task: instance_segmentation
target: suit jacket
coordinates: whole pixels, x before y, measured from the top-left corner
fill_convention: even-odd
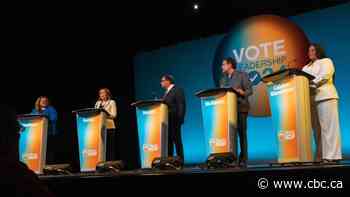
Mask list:
[[[307,65],[303,67],[303,71],[308,73],[314,76],[315,78],[313,82],[316,87],[315,92],[312,92],[314,97],[315,101],[320,101],[330,99],[338,99],[339,97],[336,89],[333,83],[333,77],[335,72],[333,63],[331,59],[327,58],[323,58],[315,61],[311,65]]]
[[[115,129],[116,127],[115,122],[117,115],[117,106],[115,101],[111,99],[104,104],[103,105],[101,100],[96,101],[95,108],[101,108],[101,107],[109,113],[109,116],[107,117],[106,124],[107,129]]]
[[[169,120],[178,122],[181,124],[183,124],[186,111],[186,106],[184,93],[182,89],[176,86],[174,86],[168,93],[164,95],[163,99],[164,101],[168,106],[169,116]]]
[[[238,111],[241,112],[248,112],[250,107],[248,97],[253,94],[252,89],[252,85],[247,73],[241,71],[235,70],[231,77],[224,75],[223,77],[220,81],[220,87],[225,88],[231,88],[235,89],[236,88],[241,89],[245,92],[245,96],[238,95],[237,99],[238,107]]]

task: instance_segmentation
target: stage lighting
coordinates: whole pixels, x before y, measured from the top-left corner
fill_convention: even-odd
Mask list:
[[[113,161],[101,162],[97,163],[96,167],[96,171],[99,173],[104,173],[108,172],[117,173],[121,171],[124,167],[124,165],[123,161],[119,160],[117,161]]]
[[[194,10],[198,10],[199,9],[199,5],[200,4],[197,3],[193,4],[193,8]]]
[[[156,169],[165,170],[181,170],[183,167],[183,160],[179,157],[169,157],[165,158],[157,157],[159,158],[155,158],[152,162],[152,168]]]
[[[71,172],[72,170],[70,165],[68,164],[57,164],[55,165],[46,165],[43,170],[44,174],[47,175],[67,175],[72,174]]]
[[[237,165],[237,160],[236,156],[232,153],[231,152],[228,152],[224,153],[215,153],[208,156],[206,164],[207,164],[207,168],[217,169],[218,168],[227,168],[236,167]]]

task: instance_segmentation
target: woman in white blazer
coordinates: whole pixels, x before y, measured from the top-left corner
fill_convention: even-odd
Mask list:
[[[116,125],[115,121],[117,116],[117,108],[116,103],[112,98],[111,91],[107,88],[103,88],[98,91],[99,97],[95,105],[95,108],[101,108],[107,111],[108,112],[107,121],[106,119],[107,134],[107,138],[106,151],[107,155],[106,156],[108,161],[119,159],[119,154],[115,155],[118,153],[117,147],[116,149],[115,141],[117,141],[118,137],[116,134]]]
[[[303,71],[307,72],[316,78],[310,83],[311,91],[311,100],[312,122],[313,129],[315,133],[317,149],[317,160],[321,159],[325,163],[337,161],[342,159],[341,142],[338,108],[338,96],[337,91],[333,83],[333,80],[335,71],[333,63],[331,59],[326,57],[323,49],[317,44],[310,44],[308,51],[309,63],[303,67]]]

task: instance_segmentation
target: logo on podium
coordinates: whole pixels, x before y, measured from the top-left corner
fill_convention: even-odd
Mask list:
[[[159,149],[157,144],[143,144],[143,150],[146,152],[157,152]]]
[[[284,141],[293,140],[295,137],[295,131],[293,130],[284,130],[286,131],[281,131],[278,133],[278,137],[280,141]]]
[[[210,146],[219,147],[225,147],[227,144],[227,142],[225,138],[211,138],[209,141]]]

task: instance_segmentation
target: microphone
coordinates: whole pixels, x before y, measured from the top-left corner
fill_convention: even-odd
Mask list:
[[[156,101],[158,98],[158,97],[156,93],[154,92],[150,93],[152,94],[152,99],[153,97]]]

